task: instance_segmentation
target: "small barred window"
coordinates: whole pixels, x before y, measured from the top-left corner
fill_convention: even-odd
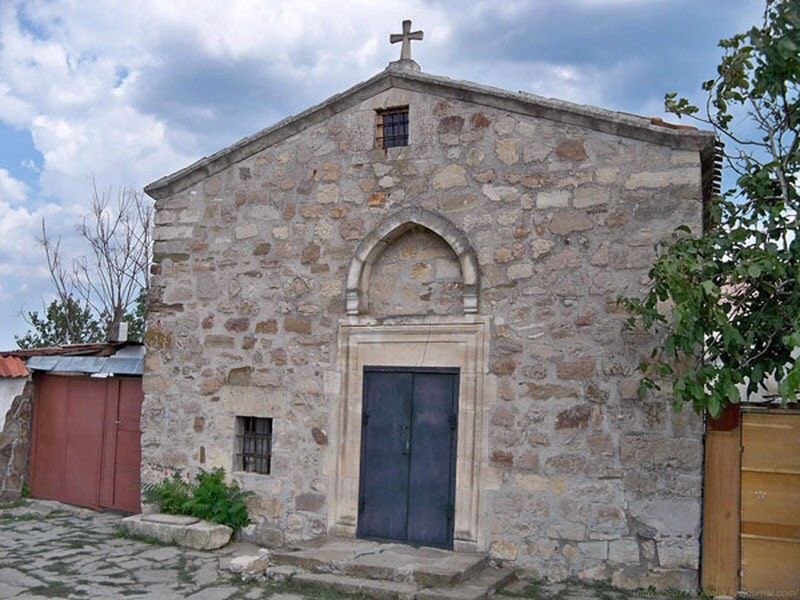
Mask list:
[[[409,111],[407,107],[386,110],[378,112],[376,146],[385,149],[394,147],[407,146],[409,138]]]
[[[265,474],[270,474],[272,446],[272,419],[246,416],[236,416],[236,437],[235,470]]]

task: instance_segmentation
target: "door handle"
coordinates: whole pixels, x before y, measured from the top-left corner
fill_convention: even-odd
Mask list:
[[[402,452],[404,456],[408,456],[410,453],[410,426],[402,426],[403,436],[403,452]]]

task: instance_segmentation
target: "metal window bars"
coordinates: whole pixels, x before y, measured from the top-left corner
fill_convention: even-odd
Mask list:
[[[272,419],[255,417],[237,417],[237,470],[265,474],[270,474],[272,445]]]
[[[408,106],[403,108],[386,110],[378,113],[377,132],[377,146],[384,149],[408,145],[409,133],[409,115]]]

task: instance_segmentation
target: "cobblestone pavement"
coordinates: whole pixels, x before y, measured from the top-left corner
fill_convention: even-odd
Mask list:
[[[298,589],[288,584],[244,582],[219,569],[219,561],[230,555],[231,549],[215,552],[202,552],[170,546],[152,544],[123,537],[117,531],[120,516],[74,508],[51,502],[25,501],[17,505],[0,507],[0,598],[127,598],[218,600],[269,598],[273,600],[293,600],[314,599],[333,600],[359,597],[342,595],[326,590]],[[670,595],[640,595],[578,584],[542,584],[516,582],[500,598],[532,598],[538,600],[625,600],[643,597],[659,600]]]
[[[269,589],[265,584],[248,584],[218,571],[219,560],[225,553],[200,552],[177,547],[151,544],[122,537],[117,531],[118,515],[69,508],[55,503],[32,501],[13,508],[0,509],[0,598],[151,598],[155,599],[190,598],[198,600],[224,600],[238,598],[272,598],[276,600],[301,600],[304,596]]]

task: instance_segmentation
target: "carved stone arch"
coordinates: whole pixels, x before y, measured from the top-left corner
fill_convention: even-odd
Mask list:
[[[372,266],[385,249],[395,240],[416,224],[433,232],[447,242],[457,256],[460,265],[463,282],[463,305],[465,314],[473,314],[478,312],[478,296],[479,274],[477,257],[465,234],[443,216],[419,207],[409,207],[389,216],[374,229],[360,244],[351,262],[348,274],[346,288],[346,311],[348,315],[358,315],[364,313],[365,300]]]

